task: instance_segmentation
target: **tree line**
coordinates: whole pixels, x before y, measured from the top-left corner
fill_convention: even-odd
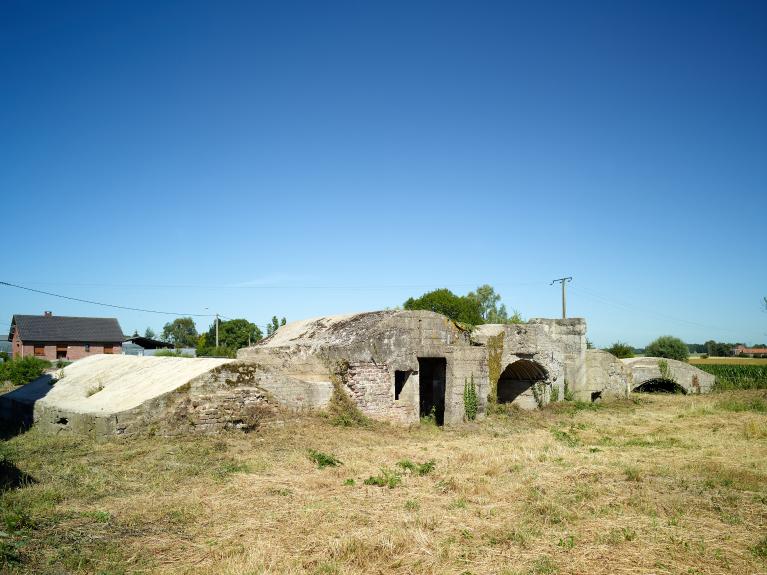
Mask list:
[[[198,333],[194,320],[190,317],[180,317],[164,325],[160,340],[172,344],[176,349],[183,348],[195,348],[197,356],[213,356],[234,357],[238,349],[252,345],[264,339],[264,334],[259,326],[245,319],[218,320],[218,346],[216,346],[216,322],[214,321],[206,332]],[[266,327],[266,337],[270,336],[281,326],[286,324],[286,317],[279,319],[275,315]],[[156,333],[150,328],[145,331],[145,337],[154,338]]]

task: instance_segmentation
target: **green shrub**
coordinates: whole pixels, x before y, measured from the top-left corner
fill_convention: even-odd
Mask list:
[[[44,370],[51,367],[51,362],[32,356],[15,359],[0,364],[0,381],[9,381],[15,385],[22,385],[30,382],[39,377],[43,374]]]
[[[644,355],[650,357],[658,357],[683,361],[687,361],[689,354],[689,347],[681,339],[671,336],[661,336],[649,344],[644,351]]]
[[[396,465],[402,469],[421,476],[427,475],[433,471],[436,465],[435,460],[430,460],[422,464],[419,464],[407,459],[398,461]]]
[[[608,352],[620,359],[627,358],[634,358],[634,352],[633,347],[628,344],[624,342],[619,342],[614,343],[611,347],[604,349]]]
[[[371,476],[363,482],[365,485],[369,485],[381,487],[387,487],[392,489],[401,483],[402,480],[399,474],[386,468],[381,468],[379,475]]]
[[[309,458],[317,464],[318,468],[322,469],[326,467],[336,467],[343,464],[342,462],[332,455],[311,449],[309,449],[308,454],[309,454]]]

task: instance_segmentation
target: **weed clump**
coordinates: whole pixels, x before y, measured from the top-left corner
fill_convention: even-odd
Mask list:
[[[401,475],[394,471],[383,467],[378,475],[372,476],[365,480],[363,484],[380,487],[387,487],[392,489],[399,485],[402,481]]]
[[[434,470],[436,463],[433,459],[420,464],[419,464],[407,459],[396,462],[397,466],[404,470],[420,476],[428,475],[430,473]]]
[[[310,449],[308,451],[309,458],[316,463],[319,469],[322,469],[326,467],[337,467],[343,463],[334,456],[316,450]]]

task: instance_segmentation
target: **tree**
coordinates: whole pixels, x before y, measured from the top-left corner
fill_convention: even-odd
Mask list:
[[[144,333],[144,337],[149,339],[153,339],[157,336],[151,327],[147,327]]]
[[[267,336],[271,336],[275,332],[276,332],[279,327],[286,325],[286,319],[284,316],[279,322],[277,316],[273,316],[272,320],[267,326]]]
[[[681,339],[671,336],[661,336],[649,344],[645,349],[645,356],[658,357],[683,361],[687,361],[689,354],[689,350],[687,346]]]
[[[166,323],[163,329],[162,339],[167,342],[172,343],[176,348],[187,347],[194,347],[197,342],[198,334],[192,317],[182,317],[176,319],[172,322]]]
[[[477,299],[464,296],[458,296],[445,287],[427,293],[418,298],[409,298],[404,304],[404,310],[428,310],[443,314],[455,321],[471,325],[479,325],[485,323],[482,313],[482,307]]]
[[[476,301],[480,306],[481,313],[484,323],[522,323],[522,319],[518,311],[514,310],[513,314],[509,316],[505,305],[500,303],[501,298],[500,294],[497,294],[492,286],[485,284],[480,286],[473,292],[469,292],[466,297]]]
[[[216,345],[216,323],[212,324],[207,332],[199,337],[197,343],[197,355],[202,356],[209,355],[234,357],[237,350],[253,344],[263,339],[263,333],[258,326],[245,319],[234,319],[225,321],[219,321],[218,330],[218,349]]]
[[[628,344],[624,342],[616,342],[610,347],[605,350],[620,359],[626,358],[630,358],[634,357],[633,347]]]

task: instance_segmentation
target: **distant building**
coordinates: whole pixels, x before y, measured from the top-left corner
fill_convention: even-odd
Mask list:
[[[173,349],[173,344],[141,336],[134,336],[125,340],[123,344],[123,354],[128,355],[138,355],[136,356],[154,355],[158,349]]]
[[[742,345],[737,345],[733,350],[733,355],[737,356],[740,355],[749,355],[753,357],[767,357],[767,348],[749,348]]]
[[[13,358],[35,356],[49,360],[63,359],[74,360],[96,354],[121,354],[124,336],[117,319],[108,318],[55,316],[47,310],[43,315],[13,315],[8,340],[12,343]]]

